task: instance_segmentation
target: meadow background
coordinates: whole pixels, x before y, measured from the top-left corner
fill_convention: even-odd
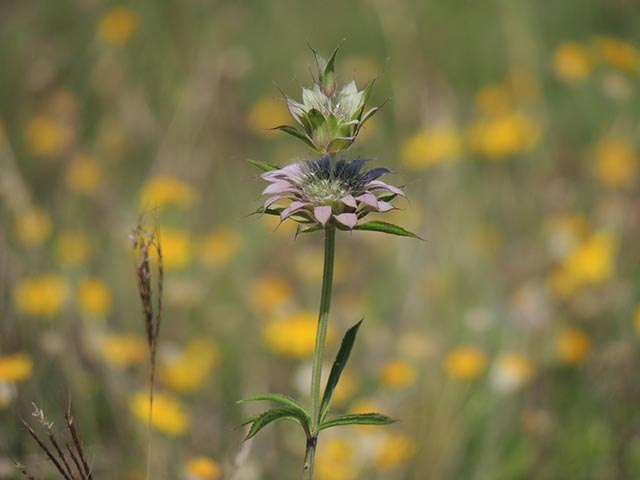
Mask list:
[[[158,226],[166,259],[165,308],[161,333],[153,442],[156,479],[298,479],[302,460],[303,434],[283,423],[243,445],[241,422],[252,410],[234,402],[253,393],[280,391],[306,401],[321,276],[322,235],[294,237],[292,226],[246,215],[256,209],[263,185],[246,159],[282,164],[311,157],[302,144],[269,128],[290,121],[279,89],[297,99],[314,63],[306,42],[326,55],[346,37],[338,62],[339,80],[363,82],[378,75],[373,103],[387,102],[347,154],[396,170],[392,183],[405,185],[409,200],[392,220],[422,235],[424,242],[363,232],[339,233],[328,361],[346,327],[366,318],[334,405],[337,411],[380,411],[402,421],[388,427],[356,427],[324,432],[318,451],[317,479],[640,479],[640,404],[638,334],[640,330],[640,197],[638,187],[640,115],[640,6],[635,0],[567,0],[552,2],[509,0],[203,1],[4,0],[0,12],[0,478],[20,478],[12,460],[25,462],[38,478],[52,478],[51,469],[18,420],[30,417],[34,401],[61,430],[69,398],[97,478],[142,479],[145,470],[148,358],[129,235],[143,211],[145,224]]]

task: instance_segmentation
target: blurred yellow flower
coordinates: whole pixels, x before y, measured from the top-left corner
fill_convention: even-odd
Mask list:
[[[354,402],[349,409],[349,413],[368,413],[379,412],[382,408],[375,401],[369,398],[361,398]],[[368,427],[367,425],[362,427]]]
[[[355,464],[355,454],[352,442],[346,440],[338,437],[332,437],[324,441],[320,442],[316,457],[315,472],[319,480],[356,480],[358,477],[358,470]]]
[[[306,246],[301,248],[297,248],[292,252],[290,260],[292,263],[296,278],[308,282],[317,282],[321,281],[323,273],[323,263],[324,253],[321,248]],[[339,282],[343,279],[347,269],[345,268],[349,263],[340,252],[336,253],[334,270],[333,274],[334,282]]]
[[[100,349],[103,359],[108,363],[117,367],[124,367],[141,362],[147,359],[148,355],[148,342],[143,336],[134,334],[110,334],[103,337],[100,344]]]
[[[184,469],[186,477],[186,480],[218,480],[221,476],[221,469],[217,462],[209,457],[199,456],[190,458],[186,463]]]
[[[173,205],[183,208],[187,208],[195,204],[198,199],[198,193],[192,186],[185,182],[174,177],[164,175],[153,177],[145,182],[142,187],[139,196],[139,200],[140,208],[144,210],[155,208],[162,208],[169,205]]]
[[[180,392],[189,393],[194,391],[201,387],[209,377],[210,370],[215,364],[220,356],[216,345],[206,340],[195,340],[188,344],[182,353],[171,358],[163,358],[160,363],[159,370],[159,377],[164,384],[176,391]]]
[[[204,262],[211,265],[217,265],[226,263],[233,259],[241,248],[243,242],[240,233],[236,230],[225,226],[212,231],[201,241],[200,246],[201,256]]]
[[[272,315],[284,311],[287,307],[291,305],[293,298],[293,289],[290,283],[285,279],[281,277],[273,275],[266,275],[257,279],[250,287],[249,292],[250,300],[255,309],[268,315]]]
[[[486,354],[481,350],[472,346],[462,346],[454,349],[447,353],[444,362],[444,368],[449,377],[456,380],[467,381],[473,380],[482,374],[485,369],[487,361]]]
[[[530,360],[524,355],[517,353],[506,353],[499,356],[494,365],[492,371],[492,382],[494,386],[498,391],[507,392],[511,392],[523,386],[531,377],[533,373],[533,366]]]
[[[455,128],[442,126],[418,132],[404,141],[401,147],[401,157],[404,165],[408,167],[417,169],[431,166],[446,160],[452,160],[457,158],[461,154],[462,148],[462,139],[460,134]]]
[[[41,274],[21,279],[14,288],[14,300],[18,311],[26,315],[36,317],[50,318],[56,315],[62,308],[67,298],[69,291],[68,284],[64,278],[55,274]]]
[[[538,144],[541,135],[540,126],[531,118],[519,112],[509,112],[501,115],[482,117],[474,122],[469,129],[468,136],[470,148],[476,153],[491,159],[501,159],[532,150]]]
[[[15,382],[23,380],[27,378],[32,374],[33,362],[30,356],[25,353],[14,353],[16,354],[0,355],[0,381],[9,382]]]
[[[98,190],[103,179],[103,174],[102,169],[94,157],[82,154],[78,154],[70,161],[66,168],[65,177],[66,185],[69,190],[77,193],[90,194]]]
[[[485,86],[478,91],[474,98],[474,107],[480,112],[487,115],[503,114],[509,112],[512,105],[511,94],[509,90],[506,86],[498,84],[499,85],[489,85]]]
[[[636,47],[629,43],[619,38],[603,36],[598,36],[593,39],[592,43],[595,54],[600,61],[615,68],[632,71],[636,71],[640,65],[640,53]]]
[[[31,152],[37,155],[44,156],[57,156],[63,153],[71,144],[73,137],[73,132],[69,125],[53,117],[42,114],[32,118],[27,125],[25,133],[26,142]]]
[[[27,246],[38,246],[45,242],[50,235],[52,230],[52,225],[51,220],[47,213],[37,207],[18,215],[14,220],[13,228],[15,237],[18,243]]]
[[[268,350],[279,355],[285,356],[298,359],[305,359],[310,357],[314,350],[317,325],[317,317],[315,313],[308,311],[299,311],[288,316],[278,318],[269,322],[264,326],[262,334],[263,343]],[[327,336],[329,342],[333,334],[330,327]]]
[[[184,434],[188,428],[190,423],[190,418],[188,412],[178,399],[165,393],[157,392],[154,395],[152,418],[152,426],[161,432],[171,436],[179,436]],[[149,416],[149,396],[148,392],[139,392],[132,396],[129,403],[131,411],[138,420],[147,424]]]
[[[576,327],[570,327],[560,332],[556,339],[556,349],[559,359],[566,363],[575,364],[582,362],[590,352],[591,348],[591,341],[584,331]]]
[[[82,232],[78,231],[67,230],[60,233],[56,239],[55,252],[57,261],[66,266],[73,266],[81,264],[87,260],[91,253],[91,247],[86,237]]]
[[[97,278],[89,277],[80,281],[76,291],[78,307],[83,314],[90,317],[98,318],[103,317],[109,313],[111,309],[111,294],[108,288],[104,282]]]
[[[403,360],[392,360],[385,364],[379,372],[379,377],[382,384],[394,388],[400,388],[408,386],[414,382],[417,376],[417,373],[415,367],[409,363]]]
[[[594,174],[601,184],[607,187],[615,188],[628,186],[634,182],[636,170],[636,162],[632,146],[625,140],[621,138],[609,137],[601,140],[597,143],[595,156],[596,160],[594,167]]]
[[[554,70],[557,76],[565,80],[572,81],[580,80],[586,77],[592,69],[591,60],[586,49],[580,44],[573,42],[565,42],[557,47],[553,54],[552,62]]]
[[[191,238],[188,232],[184,230],[167,226],[163,226],[158,229],[158,234],[160,241],[162,251],[164,268],[169,269],[180,269],[188,265],[191,261],[193,248]],[[153,256],[157,255],[155,249],[152,249],[151,252]]]
[[[416,443],[414,439],[404,434],[393,434],[385,437],[383,441],[378,448],[374,460],[374,465],[377,470],[384,471],[395,469],[402,466],[416,453]]]
[[[255,132],[268,135],[273,132],[269,129],[285,124],[289,123],[289,113],[284,101],[285,100],[266,97],[257,101],[252,107],[248,116],[248,121],[249,125]]]
[[[126,43],[130,38],[137,28],[138,22],[137,16],[132,10],[125,6],[115,6],[104,13],[100,21],[98,35],[105,42],[118,45]]]

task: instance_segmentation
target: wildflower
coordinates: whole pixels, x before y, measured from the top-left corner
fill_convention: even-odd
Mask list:
[[[65,279],[58,275],[52,274],[41,274],[34,276],[25,278],[18,282],[14,290],[14,299],[17,310],[26,315],[34,317],[52,318],[61,310],[68,296],[69,288]]]
[[[142,362],[147,358],[148,352],[148,345],[146,339],[140,335],[126,334],[110,334],[105,336],[101,340],[100,349],[103,359],[108,363],[114,366],[120,367],[124,367]]]
[[[560,332],[556,339],[556,349],[559,359],[566,363],[573,364],[581,363],[587,356],[591,348],[591,341],[584,331],[576,327],[570,327]]]
[[[217,462],[209,457],[199,456],[190,458],[186,463],[184,469],[186,480],[216,480],[221,478],[221,469]]]
[[[218,360],[219,355],[217,346],[206,340],[194,340],[185,347],[184,351],[172,358],[162,358],[159,370],[159,376],[164,384],[176,391],[188,393],[196,390],[201,387],[209,376],[210,370]]]
[[[169,436],[180,436],[184,434],[188,428],[190,423],[190,418],[188,413],[179,400],[170,395],[156,392],[154,395],[152,420],[151,423],[153,427]],[[131,397],[129,402],[130,410],[139,421],[146,423],[149,418],[149,394],[146,392],[138,392]]]
[[[479,376],[484,372],[487,361],[485,353],[475,347],[469,346],[462,346],[454,349],[446,355],[444,365],[445,372],[452,378],[456,380],[467,381],[473,380]]]
[[[316,160],[292,164],[285,167],[264,173],[260,177],[272,183],[263,191],[263,195],[273,195],[264,202],[264,212],[279,213],[281,221],[290,218],[311,228],[325,226],[331,222],[340,228],[352,230],[357,226],[359,221],[371,212],[385,212],[395,209],[389,201],[398,195],[405,196],[400,189],[377,179],[390,171],[385,168],[377,168],[361,173],[365,160],[338,160],[333,166],[329,155]],[[290,202],[286,208],[274,206],[280,201]]]
[[[288,112],[286,107],[281,101],[271,98],[264,98],[259,100],[254,104],[249,113],[248,120],[249,125],[255,132],[260,133],[269,134],[273,128],[275,126],[284,124],[288,119]]]
[[[25,353],[14,353],[16,354],[0,355],[0,382],[16,382],[24,380],[32,374],[33,362],[30,356]]]
[[[98,34],[101,39],[108,43],[119,45],[126,43],[135,31],[138,23],[137,17],[135,13],[125,6],[116,6],[105,12],[100,21]]]
[[[27,144],[32,153],[46,157],[53,157],[62,154],[69,146],[73,138],[73,133],[71,128],[63,122],[52,116],[41,114],[31,119],[26,128],[25,135]]]
[[[161,242],[164,265],[165,269],[179,269],[183,268],[189,264],[192,258],[192,241],[189,233],[181,229],[166,226],[162,226],[159,230],[159,237]]]
[[[511,112],[499,116],[483,117],[474,122],[469,131],[469,145],[474,152],[491,159],[501,159],[532,150],[538,144],[540,136],[540,128],[533,119],[520,112]]]
[[[293,297],[293,289],[290,283],[285,279],[281,277],[272,275],[267,275],[257,279],[250,287],[250,292],[249,294],[252,304],[256,310],[262,311],[268,314],[274,314],[286,310],[287,306],[291,305]]]
[[[334,66],[334,62],[339,46],[327,61],[314,51],[318,67],[318,82],[310,89],[302,88],[302,103],[286,98],[288,110],[302,129],[284,125],[276,128],[298,138],[314,150],[321,153],[330,153],[337,152],[347,149],[353,143],[364,123],[376,113],[379,107],[374,107],[365,112],[365,107],[371,93],[374,81],[369,81],[362,91],[358,89],[354,80],[338,90]]]
[[[65,179],[67,187],[74,192],[84,194],[91,194],[97,191],[102,181],[103,173],[101,168],[95,158],[81,154],[77,154],[70,162],[67,166],[65,174]]]
[[[621,39],[605,36],[598,36],[593,39],[592,43],[595,54],[599,60],[608,65],[623,70],[636,71],[640,65],[640,52],[631,44]]]
[[[593,172],[600,183],[606,187],[615,188],[619,188],[628,186],[634,182],[634,177],[636,170],[634,154],[630,144],[626,141],[620,138],[611,137],[600,140],[596,147],[596,161]]]
[[[52,230],[52,225],[51,220],[47,213],[38,208],[33,208],[20,214],[15,218],[13,227],[15,239],[22,245],[29,246],[38,246],[44,243],[50,235]]]
[[[333,437],[322,442],[317,454],[315,470],[316,469],[318,480],[355,480],[359,477],[357,467],[355,463],[356,457],[355,452],[352,445],[344,439],[337,437]]]
[[[311,312],[305,311],[299,311],[291,315],[279,318],[268,323],[264,328],[262,334],[263,342],[268,349],[274,353],[285,356],[297,359],[304,359],[310,357],[314,350],[317,325],[317,320],[316,315]],[[331,338],[331,330],[327,336]]]
[[[82,313],[90,317],[98,318],[107,315],[111,309],[111,294],[108,288],[103,281],[97,278],[89,277],[82,280],[77,287],[77,304]]]
[[[393,434],[387,436],[380,445],[374,459],[374,465],[377,470],[384,471],[395,469],[400,467],[412,457],[416,451],[416,443],[414,439],[404,434]]]
[[[444,161],[454,159],[459,156],[462,150],[462,138],[458,131],[451,127],[436,127],[436,128],[424,130],[417,133],[405,141],[402,146],[401,155],[403,162],[408,168],[426,168]]]
[[[210,232],[200,243],[201,251],[201,257],[205,263],[212,265],[224,264],[234,258],[242,245],[242,239],[239,232],[229,227],[222,227]]]
[[[162,208],[168,205],[173,205],[184,208],[192,206],[196,201],[198,197],[197,193],[193,187],[186,182],[170,176],[163,175],[154,177],[146,181],[142,187],[139,196],[141,209],[158,208]]]
[[[400,388],[408,386],[416,380],[417,373],[414,367],[408,362],[401,360],[393,360],[384,365],[379,374],[380,379],[383,384],[395,388]]]
[[[491,379],[494,386],[498,391],[507,393],[516,390],[525,384],[530,378],[533,372],[533,367],[529,359],[523,355],[515,353],[505,353],[498,358],[493,366]]]
[[[553,65],[556,75],[565,80],[572,81],[583,80],[590,72],[592,67],[590,59],[586,49],[578,43],[572,42],[565,42],[556,48],[553,54]]]

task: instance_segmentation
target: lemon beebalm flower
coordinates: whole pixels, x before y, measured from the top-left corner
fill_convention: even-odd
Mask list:
[[[89,277],[81,280],[77,287],[76,294],[76,298],[78,307],[83,314],[92,318],[103,318],[111,311],[112,299],[110,290],[107,286],[101,279],[93,277]]]
[[[33,362],[30,356],[25,353],[21,352],[17,353],[5,355],[0,355],[0,381],[5,382],[16,382],[24,380],[30,377],[33,369]]]
[[[25,138],[28,148],[33,154],[45,157],[55,157],[60,155],[66,151],[71,144],[73,139],[73,130],[70,125],[52,116],[43,114],[33,117],[26,126],[25,134]]]
[[[120,5],[113,7],[105,12],[100,20],[98,31],[99,38],[107,43],[115,45],[121,45],[126,43],[136,31],[138,24],[138,19],[136,14],[129,8],[125,6]]]
[[[461,155],[463,146],[462,137],[459,131],[455,128],[442,126],[424,130],[417,133],[405,140],[401,147],[401,156],[403,164],[409,168],[416,169],[425,168],[450,160],[455,160]]]
[[[416,380],[417,374],[415,367],[408,362],[401,360],[392,360],[385,364],[381,369],[379,373],[379,379],[383,385],[394,388],[401,388],[409,386]]]
[[[198,199],[198,193],[191,185],[177,178],[166,175],[160,175],[151,178],[145,182],[141,189],[139,196],[139,200],[140,208],[144,210],[156,208],[163,208],[170,205],[182,208],[187,208],[193,206]]]
[[[42,245],[50,236],[52,229],[52,223],[48,214],[39,208],[33,208],[17,215],[14,220],[13,225],[13,231],[15,239],[19,244],[30,247],[36,247]]]
[[[73,192],[90,195],[96,192],[104,181],[104,175],[101,167],[95,158],[91,156],[83,154],[79,154],[74,156],[67,166],[65,173],[65,182],[68,189]]]
[[[399,468],[406,464],[416,452],[416,443],[413,438],[405,434],[401,434],[397,433],[386,436],[378,447],[374,460],[374,467],[380,471],[387,471]]]
[[[604,187],[613,188],[622,188],[627,187],[633,184],[635,180],[636,168],[636,158],[632,147],[629,142],[621,138],[615,137],[609,137],[601,139],[597,144],[595,150],[595,163],[593,169],[593,173],[596,178]]]
[[[197,456],[189,459],[186,463],[184,468],[185,480],[217,480],[221,478],[222,470],[216,461],[209,457],[203,456]]]
[[[200,247],[201,257],[204,262],[209,265],[220,265],[225,264],[232,260],[237,255],[243,244],[241,234],[236,230],[227,226],[223,226],[212,231],[204,237],[200,243]]]
[[[307,311],[298,311],[293,314],[275,319],[266,324],[263,329],[262,336],[264,346],[270,351],[276,354],[296,359],[305,359],[311,357],[314,350],[317,325],[317,317],[314,313]],[[331,330],[326,337],[331,338]]]
[[[22,314],[33,317],[50,318],[54,317],[62,308],[66,301],[69,293],[69,287],[66,280],[59,275],[53,274],[41,274],[21,279],[14,288],[14,300],[17,310]]]
[[[148,356],[148,344],[145,338],[141,335],[129,334],[108,334],[100,339],[100,351],[103,358],[108,364],[118,367],[125,367],[145,361]]]
[[[592,70],[592,62],[587,49],[581,45],[575,42],[566,42],[559,45],[553,53],[552,60],[552,66],[557,76],[564,80],[575,82],[586,78]]]
[[[256,133],[263,134],[267,136],[272,133],[274,127],[281,125],[287,122],[289,118],[289,113],[287,107],[281,100],[272,98],[262,98],[253,105],[248,115],[248,124]]]
[[[157,430],[169,436],[180,436],[185,434],[190,424],[190,416],[180,401],[176,398],[168,394],[160,392],[156,392],[154,396],[152,418],[151,424]],[[138,392],[131,397],[129,403],[130,409],[134,416],[141,422],[147,424],[149,417],[149,392]]]
[[[560,332],[557,337],[555,345],[558,357],[562,362],[570,364],[578,364],[585,360],[591,349],[591,340],[584,331],[576,327],[570,327]]]
[[[454,349],[447,353],[444,362],[445,373],[452,379],[462,381],[470,381],[475,379],[484,373],[487,362],[486,354],[481,350],[472,346],[462,346]]]

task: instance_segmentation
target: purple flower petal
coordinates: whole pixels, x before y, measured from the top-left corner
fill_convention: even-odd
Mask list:
[[[280,200],[288,199],[289,197],[285,195],[277,195],[267,199],[264,203],[263,208],[266,211],[269,207],[275,203]]]
[[[352,213],[342,213],[344,214],[335,215],[334,218],[341,223],[346,226],[350,229],[353,229],[357,224],[358,219],[357,218],[356,214]]]
[[[382,167],[378,167],[380,168],[375,168],[366,172],[364,175],[364,179],[369,182],[374,180],[380,177],[381,176],[391,172],[389,169]]]
[[[303,209],[309,205],[309,203],[305,202],[294,201],[284,210],[280,214],[281,221],[283,221],[291,215]]]
[[[384,201],[378,201],[378,205],[377,210],[380,212],[386,212],[395,209],[395,208],[391,203]]]
[[[377,209],[378,204],[378,200],[376,196],[374,194],[367,192],[355,198],[357,200]]]
[[[332,207],[327,205],[328,206],[316,206],[314,209],[314,217],[318,220],[324,227],[331,217],[332,213]]]
[[[344,204],[348,206],[353,208],[357,208],[357,203],[354,197],[350,194],[345,196],[341,199],[341,200]]]
[[[262,193],[262,195],[273,194],[283,193],[284,192],[297,190],[291,183],[284,181],[277,181],[267,186]]]
[[[378,190],[383,189],[391,192],[397,195],[401,196],[405,196],[403,192],[398,188],[394,186],[386,184],[386,183],[379,180],[374,180],[369,182],[368,189],[371,190]]]

